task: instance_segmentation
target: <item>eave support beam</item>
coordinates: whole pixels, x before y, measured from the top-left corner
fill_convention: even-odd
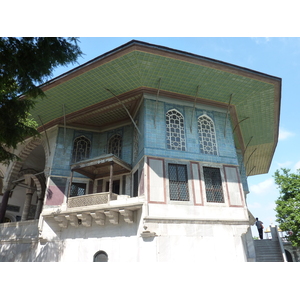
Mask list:
[[[227,121],[229,113],[229,111],[232,99],[233,93],[232,95],[231,93],[229,102],[228,104],[226,116],[224,130],[224,137],[226,137],[226,131]]]
[[[65,155],[66,145],[66,117],[65,110],[65,106],[63,103],[63,111],[64,125],[64,153]]]
[[[243,153],[244,155],[253,137],[252,135],[248,142]]]
[[[119,102],[123,107],[127,113],[136,129],[137,129],[138,133],[142,136],[141,132],[140,132],[138,127],[132,117],[130,113],[127,109],[126,107],[114,93],[110,90],[106,88],[104,89],[106,90],[112,94]]]
[[[251,117],[247,117],[243,119],[236,124],[234,128],[233,133],[234,133],[238,125],[242,122],[250,118]]]
[[[156,104],[154,118],[154,126],[156,129],[156,120],[157,110],[158,104],[158,100],[160,89],[161,82],[161,78],[159,78],[158,89],[156,97]]]
[[[244,164],[244,156],[249,145],[253,137],[254,136],[251,136],[243,152],[242,157],[242,163]],[[246,165],[244,165],[245,168],[246,171]],[[241,175],[241,170],[240,173]],[[252,170],[251,171],[252,173]]]
[[[256,167],[257,166],[254,166],[247,175],[247,177],[250,176],[250,175],[252,172]]]
[[[257,149],[258,148],[255,148],[250,155],[246,163],[245,168],[246,168],[251,157]],[[252,171],[252,170],[251,169],[251,171]]]
[[[192,128],[193,120],[195,112],[196,99],[197,99],[200,86],[198,84],[196,94],[195,96],[193,108],[192,113],[190,128],[190,132],[192,132]]]

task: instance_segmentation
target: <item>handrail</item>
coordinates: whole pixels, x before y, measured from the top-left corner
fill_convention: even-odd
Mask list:
[[[280,247],[284,262],[287,262],[287,260],[285,252],[282,241],[281,236],[280,238],[279,233],[277,225],[275,225],[275,230],[279,243]]]

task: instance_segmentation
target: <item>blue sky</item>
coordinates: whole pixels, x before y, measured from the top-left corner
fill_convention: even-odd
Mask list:
[[[151,43],[189,52],[230,63],[278,77],[282,78],[282,89],[279,140],[271,166],[268,174],[252,176],[248,176],[248,181],[250,192],[247,197],[248,206],[253,215],[260,218],[264,222],[265,227],[276,223],[275,210],[275,202],[279,194],[274,181],[273,175],[276,170],[283,167],[289,168],[293,171],[300,167],[300,155],[299,150],[300,142],[299,138],[300,130],[298,123],[299,121],[298,117],[300,108],[300,38],[293,38],[261,37],[257,38],[245,37],[241,38],[237,37],[197,37],[193,38],[137,37],[95,37],[91,38],[85,37],[80,39],[80,47],[85,54],[83,58],[79,59],[79,64],[86,62],[131,40],[135,39]],[[57,76],[73,68],[77,65],[71,65],[66,68],[60,68],[56,69],[53,75]],[[253,225],[252,230],[254,236],[258,236],[256,228]]]

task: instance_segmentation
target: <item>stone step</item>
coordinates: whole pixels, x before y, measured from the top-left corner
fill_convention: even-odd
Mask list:
[[[279,243],[279,241],[269,240],[255,240],[254,243],[256,255],[256,261],[259,262],[283,262],[283,259]]]

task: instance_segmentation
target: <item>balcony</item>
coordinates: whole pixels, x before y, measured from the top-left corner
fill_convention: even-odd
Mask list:
[[[44,209],[42,215],[45,220],[52,222],[53,220],[62,228],[67,228],[69,225],[75,227],[82,225],[86,227],[91,227],[94,220],[97,225],[105,225],[107,219],[112,224],[119,224],[120,217],[121,215],[126,223],[133,223],[134,221],[133,215],[134,211],[141,209],[144,203],[144,197],[132,197],[125,195],[120,195],[112,194],[112,197],[109,201],[109,193],[96,193],[98,194],[93,194],[69,198],[67,207]]]

